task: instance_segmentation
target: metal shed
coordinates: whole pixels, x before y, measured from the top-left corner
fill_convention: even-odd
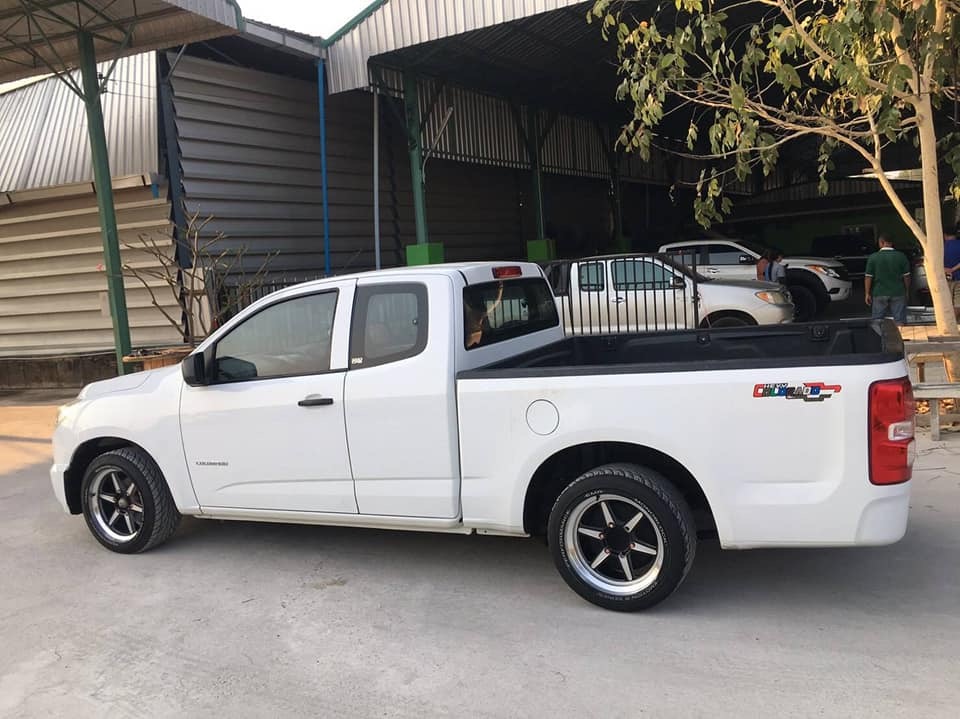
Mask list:
[[[118,370],[125,372],[123,358],[131,347],[117,228],[101,99],[103,86],[112,73],[118,58],[182,42],[188,42],[227,34],[242,29],[243,20],[238,6],[230,0],[36,0],[0,0],[0,82],[7,82],[49,71],[63,82],[84,103],[100,222],[103,236],[105,276]],[[103,76],[98,75],[96,64],[98,58],[112,63]],[[69,72],[79,67],[79,79]]]

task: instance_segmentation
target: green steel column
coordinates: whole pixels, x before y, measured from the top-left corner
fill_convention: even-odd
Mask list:
[[[527,113],[528,120],[527,127],[532,179],[532,198],[536,231],[536,240],[541,241],[545,239],[545,227],[543,206],[541,161],[540,154],[542,140],[537,119],[537,110],[532,106],[527,106]]]
[[[123,277],[108,155],[100,97],[99,83],[92,35],[81,31],[78,35],[79,55],[85,106],[92,157],[95,184],[104,248],[104,264],[107,277],[108,297],[113,329],[118,372],[124,375],[126,367],[122,360],[123,356],[130,353],[131,347]]]
[[[418,96],[418,86],[416,77],[410,70],[403,70],[403,86],[409,156],[411,168],[412,184],[417,244],[426,244],[428,239],[426,216],[424,178],[423,177],[422,140]]]

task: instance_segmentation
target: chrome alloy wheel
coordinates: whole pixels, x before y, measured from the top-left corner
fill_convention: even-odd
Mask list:
[[[572,568],[580,578],[594,589],[614,595],[633,595],[651,586],[660,574],[664,559],[664,542],[660,528],[648,509],[635,500],[614,493],[605,493],[586,498],[574,507],[569,516],[564,531],[564,540]]]
[[[139,489],[134,481],[120,468],[113,466],[103,466],[90,481],[87,499],[91,517],[102,534],[117,543],[128,543],[137,537],[143,525],[144,519],[143,500]]]

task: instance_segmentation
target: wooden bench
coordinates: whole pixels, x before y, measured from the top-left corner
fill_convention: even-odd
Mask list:
[[[960,383],[923,383],[914,385],[913,390],[914,398],[918,400],[925,399],[929,401],[930,411],[930,417],[931,439],[938,442],[941,438],[941,430],[940,399],[951,399],[960,400]],[[950,415],[954,418],[958,415]]]
[[[904,342],[905,357],[909,365],[917,367],[917,381],[913,386],[914,397],[918,400],[928,400],[930,408],[930,419],[931,439],[938,442],[941,438],[941,426],[940,399],[953,399],[960,402],[960,382],[955,382],[946,365],[944,368],[947,382],[926,382],[926,365],[930,363],[944,363],[944,354],[960,353],[960,341],[954,339],[946,340],[908,341]],[[960,415],[954,414],[948,416],[952,420],[960,419]]]
[[[923,383],[927,380],[925,370],[928,363],[936,364],[944,361],[943,352],[938,353],[908,353],[907,358],[908,364],[917,368],[917,379],[919,383]]]

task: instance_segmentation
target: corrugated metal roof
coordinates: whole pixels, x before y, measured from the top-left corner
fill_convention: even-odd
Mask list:
[[[330,92],[335,93],[368,86],[367,62],[371,57],[395,50],[579,4],[584,0],[389,0],[351,30],[340,37],[327,48]]]
[[[59,70],[77,65],[78,55],[77,26],[93,34],[96,57],[101,60],[218,37],[242,30],[242,14],[235,0],[47,0],[29,3],[18,0],[0,0],[0,83],[50,71],[48,64],[52,64]],[[129,42],[123,42],[127,29],[131,31]]]
[[[0,191],[13,191],[88,181],[94,178],[83,103],[61,80],[51,77],[41,82],[0,95]],[[156,53],[150,52],[118,60],[101,101],[112,176],[147,174],[158,170]],[[109,62],[99,65],[100,72],[107,72]]]

